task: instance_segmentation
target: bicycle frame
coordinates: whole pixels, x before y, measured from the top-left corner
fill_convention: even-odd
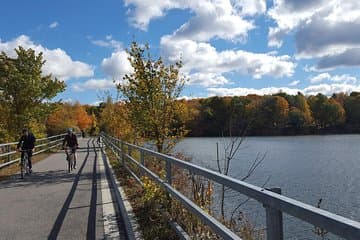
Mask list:
[[[68,168],[68,172],[70,172],[74,169],[75,159],[75,152],[73,152],[73,149],[68,147],[68,148],[65,149],[66,154],[67,156]]]
[[[24,173],[28,175],[30,173],[29,164],[28,159],[29,161],[28,151],[30,150],[20,150],[21,153],[22,151],[21,164],[20,162],[21,173],[21,177],[23,180],[24,176]]]

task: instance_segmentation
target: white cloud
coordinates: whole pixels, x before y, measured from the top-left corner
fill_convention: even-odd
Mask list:
[[[296,93],[300,91],[300,89],[294,89],[285,87],[281,88],[275,87],[269,87],[267,88],[256,89],[254,88],[209,88],[207,89],[209,94],[209,96],[245,96],[251,94],[264,95],[268,95],[275,94],[281,92],[285,92],[292,95],[298,94]]]
[[[190,74],[189,79],[188,85],[200,85],[206,87],[222,85],[229,83],[229,80],[224,77],[220,74],[212,73],[203,73],[197,72],[199,73]]]
[[[101,106],[99,105],[105,101],[96,101],[90,104],[92,106]]]
[[[314,77],[311,77],[310,80],[311,83],[315,83],[322,82],[322,81],[330,79],[331,77],[329,73],[322,73]]]
[[[324,4],[329,1],[323,0],[307,0],[303,1],[293,0],[278,0],[274,2],[273,8],[269,9],[268,14],[276,23],[276,27],[271,27],[269,30],[269,37],[268,35],[269,42],[269,46],[280,47],[282,44],[282,37],[289,33],[300,25],[308,21],[311,17],[317,13],[322,9]]]
[[[158,18],[164,16],[168,10],[173,9],[183,9],[187,8],[189,0],[171,0],[159,1],[155,4],[150,0],[124,0],[125,6],[129,8],[128,11],[128,15],[130,15],[130,23],[139,29],[146,30],[150,21],[155,18]]]
[[[317,83],[322,82],[328,80],[334,82],[346,84],[354,84],[357,82],[357,78],[348,74],[338,75],[333,75],[333,76],[328,73],[322,73],[318,75],[313,77],[310,77],[310,82],[313,83]]]
[[[107,35],[105,40],[93,40],[90,38],[91,43],[93,43],[95,45],[102,47],[106,47],[115,49],[115,51],[119,51],[123,50],[123,46],[122,42],[115,40],[112,37],[112,35]]]
[[[63,99],[62,102],[72,104],[76,102],[77,101],[71,98],[66,98],[68,99]]]
[[[273,87],[257,89],[253,88],[207,88],[208,96],[245,96],[251,94],[264,95],[268,95],[275,94],[280,92],[284,92],[291,95],[296,95],[299,91],[305,95],[315,95],[321,93],[325,95],[330,96],[335,93],[343,92],[348,94],[354,91],[360,91],[360,85],[350,84],[342,84],[334,83],[332,84],[327,84],[311,85],[303,89],[282,87]]]
[[[346,93],[350,93],[354,91],[360,91],[360,86],[358,85],[346,84],[339,84],[335,83],[337,84],[325,84],[313,85],[306,88],[304,88],[302,92],[306,94],[307,95],[316,95],[317,93],[321,93],[325,95],[330,96],[334,93],[338,93],[342,92]]]
[[[59,48],[50,50],[46,48],[39,44],[35,44],[27,35],[22,35],[17,38],[7,42],[2,42],[0,39],[0,51],[4,51],[8,56],[14,58],[17,56],[14,50],[20,46],[26,49],[31,48],[37,53],[43,52],[43,56],[46,61],[43,66],[42,70],[45,75],[50,74],[62,80],[66,80],[70,78],[90,77],[94,75],[94,67],[83,62],[77,61],[72,60],[70,56],[63,50]]]
[[[128,59],[128,54],[124,51],[120,51],[112,53],[111,57],[103,59],[101,65],[104,72],[109,76],[114,79],[120,80],[126,74],[133,72],[133,69]]]
[[[299,84],[301,82],[299,80],[296,80],[292,81],[290,84],[289,82],[289,86],[295,86]]]
[[[231,1],[214,1],[203,3],[195,8],[196,16],[192,18],[173,33],[172,38],[182,40],[187,39],[197,41],[208,41],[213,38],[223,39],[237,41],[246,41],[248,31],[255,28],[255,27],[251,21],[244,19],[241,13],[235,11],[235,6],[231,5]],[[240,5],[240,2],[236,3]]]
[[[282,45],[282,39],[286,34],[295,33],[297,53],[297,58],[318,58],[316,69],[332,69],[341,66],[360,66],[360,2],[357,0],[307,0],[303,1],[293,0],[277,0],[267,14],[275,21],[276,27],[269,27],[268,42],[268,46],[279,47]]]
[[[182,60],[184,64],[183,70],[185,74],[194,76],[197,79],[189,83],[196,83],[205,86],[209,86],[213,83],[217,83],[216,85],[224,84],[229,82],[224,77],[218,78],[225,73],[237,72],[245,75],[249,75],[256,79],[260,79],[264,76],[278,77],[291,76],[293,75],[296,64],[291,61],[288,55],[276,56],[272,53],[253,53],[240,50],[229,50],[218,52],[214,47],[207,43],[199,43],[189,40],[175,40],[169,36],[164,36],[161,40],[161,47],[164,56],[171,61],[177,61],[182,55]]]
[[[170,9],[188,9],[194,13],[193,17],[174,32],[174,38],[185,39],[189,39],[199,41],[207,41],[214,37],[228,40],[241,41],[245,40],[247,36],[247,32],[255,27],[252,22],[245,17],[266,12],[266,0],[242,0],[238,1],[224,0],[220,1],[216,0],[204,0],[200,1],[182,0],[173,0],[161,1],[156,4],[149,0],[125,0],[125,6],[129,7],[130,21],[136,27],[145,30],[152,19],[164,16]]]
[[[91,79],[81,83],[79,83],[72,85],[72,89],[75,91],[98,90],[109,89],[115,89],[115,85],[116,86],[113,80],[105,79]]]
[[[49,25],[49,29],[50,28],[52,29],[58,27],[59,25],[60,24],[56,21],[54,22]]]

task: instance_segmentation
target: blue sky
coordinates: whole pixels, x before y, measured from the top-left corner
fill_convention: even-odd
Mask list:
[[[360,2],[353,0],[278,0],[274,1],[258,0],[167,0],[162,1],[138,0],[109,0],[105,1],[93,0],[87,1],[75,0],[50,1],[46,0],[28,1],[12,0],[2,2],[2,13],[0,17],[0,50],[14,57],[14,48],[20,45],[43,53],[46,61],[42,71],[46,74],[50,73],[66,82],[68,88],[56,98],[66,101],[79,101],[85,104],[94,104],[100,101],[106,91],[116,94],[113,80],[119,82],[124,74],[131,72],[125,50],[134,39],[140,43],[149,43],[155,56],[162,56],[168,63],[172,63],[181,56],[184,63],[182,73],[189,79],[183,92],[183,97],[190,98],[214,96],[258,94],[269,94],[282,91],[294,94],[300,91],[307,95],[319,93],[330,95],[335,92],[360,91],[359,79],[360,53]]]

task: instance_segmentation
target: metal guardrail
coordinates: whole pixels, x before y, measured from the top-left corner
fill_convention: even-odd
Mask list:
[[[327,231],[349,240],[360,240],[360,222],[355,221],[298,201],[276,193],[277,189],[272,191],[226,176],[205,168],[148,149],[124,142],[108,135],[102,134],[105,144],[116,152],[121,159],[122,163],[126,166],[126,161],[129,161],[138,166],[144,174],[150,177],[159,184],[171,195],[181,202],[185,207],[211,227],[218,235],[225,239],[241,239],[213,217],[209,215],[200,208],[189,199],[172,187],[172,176],[171,170],[173,165],[199,175],[207,178],[245,195],[262,203],[266,211],[266,228],[268,240],[282,240],[283,236],[282,213],[286,213],[313,225],[322,228]],[[158,159],[166,162],[166,180],[163,180],[149,169],[145,167],[145,155],[152,156]],[[131,155],[132,150],[138,151],[140,156],[139,160],[134,159]]]
[[[20,160],[20,155],[16,150],[16,149],[18,142],[12,142],[10,143],[0,144],[0,169],[4,168],[17,162]],[[37,139],[36,141],[35,150],[38,150],[33,153],[33,156],[43,152],[60,145],[62,140],[65,135],[66,134],[61,134],[59,135],[52,136],[45,138]]]

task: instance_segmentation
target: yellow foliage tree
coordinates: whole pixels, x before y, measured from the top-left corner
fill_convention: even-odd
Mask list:
[[[129,120],[128,119],[128,110],[124,103],[114,103],[112,99],[109,96],[103,110],[100,116],[100,121],[99,125],[102,130],[110,134],[126,141],[132,141],[137,138],[135,138],[134,132]]]

